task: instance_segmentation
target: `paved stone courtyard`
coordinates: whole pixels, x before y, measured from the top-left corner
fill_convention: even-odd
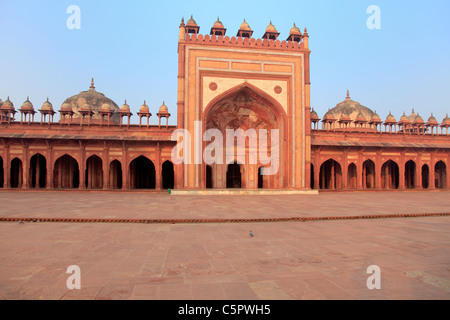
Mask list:
[[[0,299],[252,299],[450,299],[450,216],[433,217],[303,222],[173,224],[28,223],[6,222],[0,223]],[[143,218],[185,219],[202,218],[263,218],[367,215],[371,214],[450,213],[450,192],[391,192],[323,193],[318,195],[242,196],[174,196],[152,193],[21,192],[1,191],[0,196],[0,217]],[[71,265],[78,265],[81,269],[81,290],[68,290],[66,268]],[[366,285],[368,268],[371,264],[381,267],[381,290],[369,290]],[[256,235],[252,239],[249,235],[250,229]]]

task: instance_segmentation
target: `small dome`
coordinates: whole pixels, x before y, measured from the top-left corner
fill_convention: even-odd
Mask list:
[[[83,104],[83,105],[80,110],[83,111],[92,111],[91,105],[87,103]]]
[[[360,110],[355,120],[355,122],[367,122],[367,119],[362,112],[362,110]]]
[[[420,116],[418,113],[414,120],[414,123],[417,124],[423,124],[424,122],[423,118],[421,117]]]
[[[168,108],[165,104],[163,100],[163,104],[162,104],[159,109],[159,113],[168,113]]]
[[[370,121],[373,122],[382,122],[380,117],[379,116],[376,112],[375,110]]]
[[[273,26],[271,20],[269,25],[268,25],[266,29],[266,34],[267,32],[274,33],[278,33],[274,25]]]
[[[391,113],[390,111],[389,114],[386,118],[385,123],[396,123],[396,119],[395,118]]]
[[[410,122],[414,122],[417,115],[414,111],[414,107],[412,110],[412,112],[408,117],[408,118]]]
[[[218,17],[216,22],[214,23],[213,28],[224,28],[223,24],[222,23],[219,19],[219,17]]]
[[[343,122],[341,121],[351,121],[350,117],[346,114],[342,114],[339,120],[339,121]]]
[[[441,124],[442,125],[450,125],[450,119],[447,113],[446,116],[443,120]]]
[[[61,109],[61,111],[72,111],[72,107],[70,103],[66,101],[62,104]]]
[[[186,26],[193,26],[197,27],[198,26],[195,20],[194,20],[192,15],[191,14],[191,18],[187,21]]]
[[[106,112],[112,111],[110,105],[105,103],[103,104],[102,105],[100,109],[101,111]]]
[[[22,105],[21,110],[26,111],[34,111],[34,109],[33,104],[29,101],[29,97],[27,97],[27,99]]]
[[[311,120],[320,120],[318,115],[316,111],[313,109],[312,108],[311,115]]]
[[[2,103],[1,108],[4,110],[14,110],[14,104],[10,101],[9,96],[8,96],[7,100]]]
[[[140,109],[140,113],[147,113],[149,112],[149,108],[146,104],[146,102],[144,99],[144,104],[142,105]]]
[[[44,102],[42,106],[41,110],[46,111],[52,111],[53,109],[53,107],[51,103],[50,103],[48,98],[47,97],[47,101]]]
[[[297,34],[301,35],[301,32],[299,28],[297,27],[296,26],[294,22],[294,26],[290,29],[290,34]]]
[[[433,115],[433,112],[430,117],[428,119],[427,124],[436,124],[438,123],[437,120]]]
[[[245,20],[244,18],[244,22],[240,25],[240,30],[251,31],[251,29],[249,25]]]
[[[121,107],[120,110],[120,111],[124,111],[129,112],[130,110],[130,106],[127,104],[126,99],[124,103]]]
[[[406,116],[404,112],[400,119],[399,124],[405,123],[409,123],[411,122],[407,116]]]

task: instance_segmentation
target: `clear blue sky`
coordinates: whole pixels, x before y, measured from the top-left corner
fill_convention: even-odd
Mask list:
[[[426,121],[432,111],[439,121],[450,111],[450,0],[412,1],[349,0],[287,1],[201,1],[197,0],[181,1],[41,0],[0,0],[0,73],[0,99],[5,100],[9,96],[18,109],[28,96],[38,110],[48,96],[57,111],[66,98],[88,89],[91,77],[95,78],[96,88],[121,106],[125,98],[135,114],[145,99],[154,116],[164,99],[172,115],[170,124],[176,124],[177,78],[177,45],[180,20],[193,14],[202,34],[208,34],[218,15],[227,29],[227,34],[234,37],[244,17],[254,31],[254,37],[261,38],[270,19],[281,34],[280,39],[285,40],[294,22],[302,29],[306,26],[310,36],[311,62],[311,103],[320,116],[345,98],[346,89],[350,89],[351,98],[376,111],[383,120],[391,109],[398,121],[403,111],[410,113],[413,107]],[[69,30],[66,25],[68,5],[77,4],[81,10],[81,30]],[[378,5],[381,10],[381,30],[370,30],[366,27],[367,9],[371,5]],[[158,123],[155,115],[151,123]]]

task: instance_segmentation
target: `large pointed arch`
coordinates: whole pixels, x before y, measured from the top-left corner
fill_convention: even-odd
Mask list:
[[[266,105],[271,108],[275,115],[280,116],[284,121],[287,119],[287,115],[284,109],[280,103],[275,99],[262,90],[246,81],[220,94],[211,100],[206,107],[203,112],[203,121],[205,123],[206,117],[212,108],[219,103],[241,92],[247,93],[248,94],[255,99],[260,101]]]
[[[218,129],[226,137],[226,129],[243,130],[246,135],[246,162],[242,168],[243,174],[243,188],[258,188],[258,168],[266,164],[258,162],[250,165],[250,151],[255,152],[256,148],[250,149],[251,139],[258,140],[258,152],[263,145],[259,145],[261,129],[266,130],[268,135],[267,148],[267,154],[271,154],[272,147],[270,135],[273,129],[278,129],[279,139],[276,144],[278,151],[278,161],[279,165],[275,174],[269,179],[274,188],[280,188],[287,187],[289,178],[288,146],[292,144],[288,133],[288,121],[286,112],[282,106],[276,99],[257,87],[247,82],[244,82],[220,94],[209,102],[202,114],[203,134],[209,129]],[[234,161],[241,161],[229,153],[223,163],[215,167],[212,179],[218,182],[216,188],[226,188],[226,181],[225,177],[228,170],[227,165]],[[201,180],[206,182],[206,163],[204,163]],[[203,141],[203,150],[211,143]],[[226,139],[222,139],[225,147]],[[233,156],[233,161],[229,158]],[[251,176],[248,172],[252,172]]]

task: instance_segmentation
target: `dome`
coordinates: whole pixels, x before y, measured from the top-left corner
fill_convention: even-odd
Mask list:
[[[408,123],[410,123],[411,122],[407,116],[406,116],[404,112],[400,119],[399,124]]]
[[[168,108],[165,104],[163,100],[163,103],[159,109],[159,113],[168,113]]]
[[[423,118],[421,117],[420,116],[418,113],[413,122],[416,124],[423,124],[424,122]]]
[[[222,23],[219,19],[219,17],[218,17],[216,22],[214,23],[213,28],[224,28],[223,24]]]
[[[350,117],[346,114],[342,114],[339,120],[340,122],[347,121],[351,121]]]
[[[53,111],[53,107],[51,103],[50,104],[48,97],[47,99],[43,104],[41,110],[46,111]]]
[[[129,112],[130,110],[130,106],[127,104],[126,99],[124,103],[121,107],[120,110],[121,111]]]
[[[437,120],[433,115],[432,113],[431,115],[428,119],[427,124],[438,124]]]
[[[192,15],[191,14],[191,18],[187,21],[186,26],[193,26],[197,27],[198,26],[195,20],[194,20]]]
[[[372,119],[373,111],[357,102],[350,99],[349,93],[347,90],[347,96],[345,100],[339,103],[325,114],[324,119],[330,117],[337,119],[341,119],[342,115],[346,115],[353,121],[357,120],[358,116],[362,120],[367,121],[367,119]],[[350,126],[356,126],[353,122]]]
[[[14,106],[12,102],[9,99],[9,95],[7,99],[7,100],[2,103],[1,108],[3,110],[14,110]]]
[[[408,117],[408,118],[410,122],[414,122],[416,118],[417,114],[414,112],[414,108],[413,107],[412,112]]]
[[[443,120],[441,124],[442,125],[450,125],[450,117],[449,119],[448,114],[446,114],[446,116]]]
[[[367,122],[367,118],[364,115],[361,110],[360,110],[355,120],[355,122]]]
[[[27,99],[22,105],[21,110],[24,111],[34,111],[34,109],[33,104],[29,101],[29,97],[27,97]]]
[[[244,18],[244,22],[240,25],[240,30],[251,31],[251,29],[249,25],[245,20]]]
[[[391,113],[390,111],[389,114],[386,118],[385,123],[396,123],[396,119],[395,118]]]
[[[61,107],[61,111],[72,111],[72,105],[71,107],[70,103],[66,102],[64,102]]]
[[[274,25],[273,26],[271,20],[269,25],[268,25],[266,29],[266,34],[267,32],[274,33],[278,33]]]
[[[101,116],[100,116],[99,112],[105,104],[108,105],[112,113],[111,121],[119,123],[120,119],[119,112],[119,107],[115,102],[108,98],[102,93],[95,91],[94,82],[92,78],[90,89],[86,91],[83,91],[78,94],[66,99],[61,107],[61,111],[73,111],[74,115],[73,117],[75,120],[81,117],[79,111],[87,105],[93,113],[92,120],[96,121],[100,121]]]
[[[85,103],[81,108],[80,110],[83,111],[92,111],[92,107],[87,103]]]
[[[382,122],[380,117],[379,116],[376,112],[375,110],[372,117],[370,120],[372,122],[378,122],[378,123]]]
[[[314,109],[312,109],[311,114],[311,120],[320,120],[320,119],[317,113]]]
[[[144,104],[142,105],[140,109],[140,113],[147,113],[149,112],[149,108],[146,104],[146,102],[144,99]]]
[[[301,32],[299,28],[297,27],[296,26],[294,22],[294,26],[290,29],[290,34],[297,34],[301,35]]]
[[[111,108],[111,106],[109,104],[105,103],[101,106],[101,109],[99,109],[103,112],[108,112],[112,111]]]

